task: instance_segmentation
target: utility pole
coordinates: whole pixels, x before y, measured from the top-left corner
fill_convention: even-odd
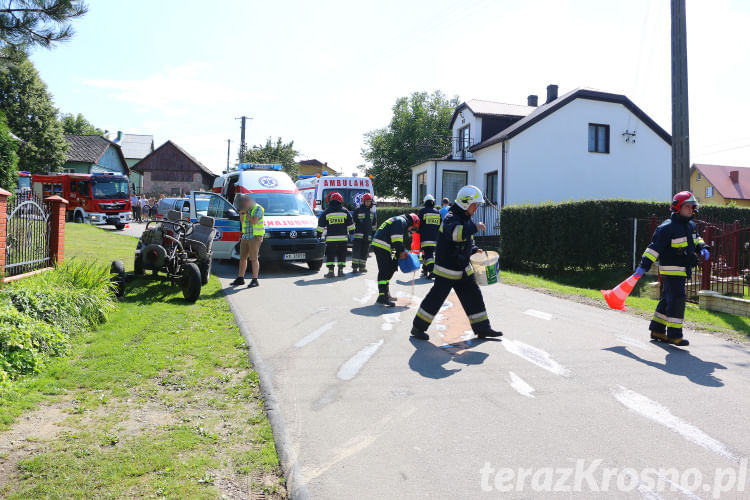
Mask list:
[[[239,160],[240,162],[244,161],[244,155],[246,151],[245,131],[246,131],[246,119],[252,119],[251,117],[247,117],[243,115],[235,120],[241,120],[241,138],[239,156]]]
[[[689,123],[688,114],[688,97],[686,27],[686,15],[685,0],[671,0],[671,35],[672,111],[672,194],[690,189]]]
[[[230,153],[231,139],[228,139],[227,141],[228,145],[227,152],[227,162],[226,169],[225,173],[228,173],[230,169]]]

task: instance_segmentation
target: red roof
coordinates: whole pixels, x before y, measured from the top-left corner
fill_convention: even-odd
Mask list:
[[[750,168],[744,167],[702,164],[694,164],[693,167],[697,169],[706,179],[719,193],[723,197],[729,199],[750,199]]]

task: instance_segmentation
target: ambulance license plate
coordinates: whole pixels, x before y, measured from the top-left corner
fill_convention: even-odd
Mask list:
[[[283,256],[283,260],[286,261],[290,261],[305,260],[307,254],[303,253],[285,253]]]

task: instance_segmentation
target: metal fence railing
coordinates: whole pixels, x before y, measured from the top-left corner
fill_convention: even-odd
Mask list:
[[[13,276],[50,266],[50,210],[46,203],[33,195],[31,196],[15,196],[8,200],[7,206],[6,243],[6,253],[5,276]]]

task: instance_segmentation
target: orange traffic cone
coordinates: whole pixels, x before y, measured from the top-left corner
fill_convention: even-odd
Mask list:
[[[626,299],[632,291],[640,276],[633,274],[624,281],[611,290],[600,290],[610,308],[625,311],[627,310],[624,304]]]
[[[125,229],[127,229],[131,227],[129,226],[131,225],[127,224],[125,225]]]

